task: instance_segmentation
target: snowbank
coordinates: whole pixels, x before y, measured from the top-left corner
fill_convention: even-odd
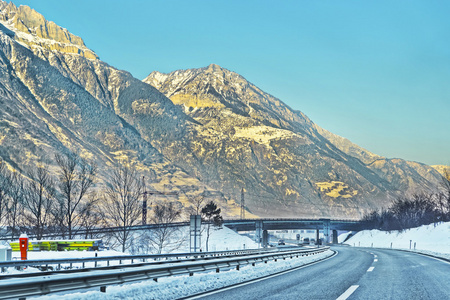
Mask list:
[[[240,235],[227,227],[223,226],[222,229],[211,229],[211,232],[209,240],[209,251],[217,251],[251,249],[258,248],[258,244],[248,237]],[[206,251],[206,232],[203,232],[201,240],[202,246],[203,251]],[[186,246],[186,252],[189,252],[189,240]]]
[[[346,243],[351,246],[387,248],[420,250],[423,251],[431,251],[437,253],[450,254],[450,222],[444,223],[437,223],[423,226],[403,231],[403,232],[396,231],[388,232],[376,230],[367,230],[359,232],[349,239]]]
[[[351,233],[352,232],[347,232],[340,234],[338,237],[338,243],[343,243]]]

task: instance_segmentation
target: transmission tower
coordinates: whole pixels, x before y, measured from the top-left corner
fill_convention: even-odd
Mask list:
[[[242,188],[241,191],[241,204],[240,217],[241,219],[245,219],[245,205],[244,192],[244,188]]]

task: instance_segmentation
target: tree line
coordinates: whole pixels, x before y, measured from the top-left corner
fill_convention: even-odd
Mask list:
[[[117,164],[103,182],[102,187],[98,189],[98,169],[94,164],[71,153],[69,154],[55,154],[56,170],[52,173],[48,165],[37,164],[21,173],[8,170],[6,163],[0,160],[0,234],[14,240],[22,233],[27,233],[39,240],[48,235],[64,239],[72,239],[76,237],[87,238],[99,238],[93,232],[94,228],[121,227],[119,231],[112,231],[103,237],[113,246],[120,247],[123,253],[137,244],[130,227],[141,224],[142,216],[142,198],[145,188],[143,180],[137,170],[127,164]],[[162,201],[154,204],[149,221],[158,225],[157,229],[142,234],[140,241],[141,247],[147,247],[146,252],[156,251],[160,253],[165,247],[175,248],[183,242],[183,237],[177,237],[178,229],[167,225],[180,220],[183,207],[174,202]],[[217,226],[221,224],[220,210],[212,200],[201,209],[204,197],[199,195],[195,203],[197,213],[200,208],[203,216]],[[208,226],[208,239],[210,231]]]
[[[442,191],[433,193],[423,193],[415,194],[409,197],[400,197],[395,200],[389,208],[380,210],[375,210],[365,215],[362,220],[365,224],[366,228],[371,229],[377,229],[385,231],[399,230],[403,230],[433,223],[450,221],[450,172],[446,170],[443,177],[442,184]]]

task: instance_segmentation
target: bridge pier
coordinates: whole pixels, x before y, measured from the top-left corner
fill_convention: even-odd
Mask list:
[[[263,248],[267,248],[269,243],[269,237],[268,232],[267,230],[263,230],[262,241],[262,246]]]
[[[338,234],[337,230],[333,229],[335,230],[332,230],[332,243],[334,244],[338,244]]]
[[[320,245],[319,238],[320,237],[319,234],[319,229],[316,229],[316,244],[319,245]]]
[[[323,223],[323,229],[324,239],[324,243],[330,243],[330,219],[321,219],[321,220]]]
[[[263,221],[259,220],[258,219],[255,223],[255,234],[254,241],[259,244],[262,242],[263,230]]]

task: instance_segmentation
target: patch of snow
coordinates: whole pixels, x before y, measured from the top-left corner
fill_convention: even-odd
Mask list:
[[[277,129],[272,127],[266,126],[254,126],[250,127],[235,127],[236,132],[234,136],[244,138],[249,138],[263,144],[269,145],[270,141],[274,139],[289,138],[295,135],[294,133],[288,130],[281,129]]]

